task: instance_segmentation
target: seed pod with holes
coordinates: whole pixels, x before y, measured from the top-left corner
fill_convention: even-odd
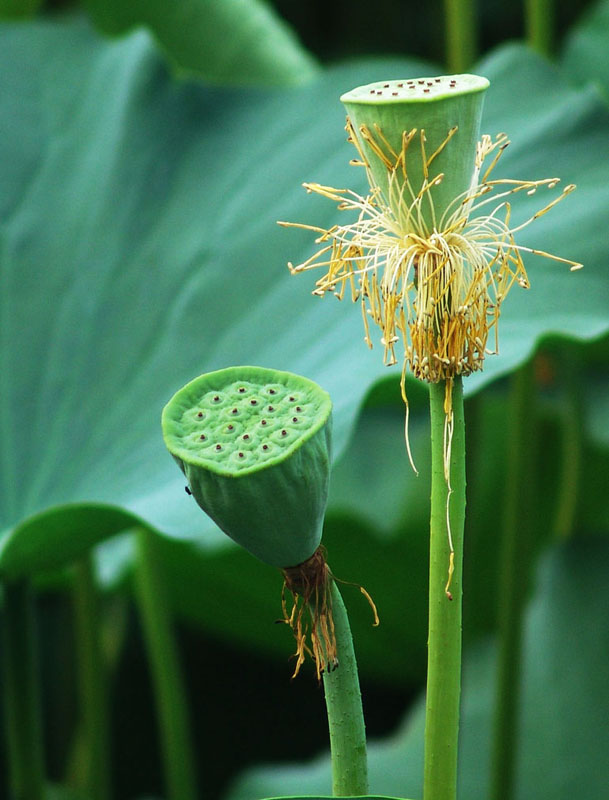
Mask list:
[[[192,494],[199,505],[227,535],[261,560],[273,566],[286,567],[299,564],[310,558],[319,546],[329,484],[331,433],[331,401],[329,395],[311,380],[289,373],[255,367],[232,367],[199,376],[178,391],[163,410],[162,425],[165,444],[186,476]]]
[[[411,191],[418,192],[426,181],[442,176],[433,193],[434,213],[426,199],[420,204],[419,212],[427,222],[430,233],[453,201],[469,189],[473,175],[484,95],[489,83],[487,79],[475,75],[458,75],[379,82],[358,87],[342,95],[341,99],[349,115],[351,136],[368,168],[372,183],[381,189],[387,202],[399,219],[401,209],[414,201]],[[414,137],[408,149],[408,159],[396,173],[394,168],[398,155],[404,150],[404,137]],[[398,180],[390,187],[389,175],[393,170]],[[443,146],[449,136],[451,140],[448,147]],[[406,178],[409,186],[404,188]]]

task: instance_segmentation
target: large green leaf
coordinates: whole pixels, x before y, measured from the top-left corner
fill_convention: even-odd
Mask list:
[[[609,780],[609,762],[605,756],[609,747],[609,720],[605,711],[609,702],[609,670],[606,656],[609,646],[609,631],[606,622],[609,611],[609,544],[604,541],[581,539],[548,552],[539,569],[537,590],[528,610],[525,626],[522,709],[516,797],[520,800],[566,800],[604,797]],[[489,795],[489,767],[495,651],[491,644],[480,644],[468,650],[464,668],[459,795],[470,800],[485,800]],[[390,739],[370,744],[371,791],[410,797],[421,797],[424,709],[421,701]],[[248,800],[293,792],[310,793],[327,791],[330,784],[330,764],[325,756],[308,765],[275,765],[254,770],[239,779],[227,798],[231,800]]]
[[[331,224],[336,216],[329,204],[309,198],[299,186],[306,179],[361,188],[362,173],[349,167],[338,94],[349,86],[388,75],[430,72],[430,67],[403,60],[352,63],[328,70],[314,83],[297,90],[216,90],[172,81],[147,35],[140,32],[115,43],[104,42],[78,23],[7,25],[0,30],[0,107],[1,329],[0,367],[3,380],[0,408],[2,495],[0,531],[33,531],[20,525],[44,510],[76,503],[112,504],[172,536],[205,538],[211,547],[225,541],[184,493],[182,480],[161,442],[158,418],[163,404],[179,386],[203,371],[243,362],[299,372],[317,381],[333,395],[337,454],[342,451],[363,395],[385,370],[378,347],[371,353],[363,346],[359,308],[310,297],[311,280],[291,278],[283,264],[306,257],[313,247],[310,235],[278,229],[277,218]],[[501,357],[488,359],[487,372],[468,381],[468,392],[521,363],[539,340],[554,333],[588,340],[609,330],[608,276],[603,228],[609,203],[609,163],[601,157],[609,128],[609,114],[591,91],[567,89],[556,71],[520,47],[498,51],[479,68],[493,80],[484,124],[487,131],[512,131],[515,139],[502,173],[534,178],[556,173],[580,185],[578,192],[543,218],[525,242],[585,261],[586,269],[574,275],[560,265],[538,261],[531,263],[532,292],[514,292],[504,307]]]
[[[137,26],[146,26],[152,31],[174,67],[181,73],[202,77],[208,81],[221,84],[256,85],[296,85],[310,80],[318,72],[315,60],[298,42],[294,33],[265,0],[223,0],[216,2],[204,0],[131,0],[127,3],[116,0],[82,0],[94,20],[103,31],[114,34],[123,33]]]
[[[570,76],[583,83],[592,81],[598,83],[609,99],[609,61],[606,56],[609,45],[609,0],[601,0],[589,9],[578,24],[573,27],[566,40],[562,56],[563,66]]]

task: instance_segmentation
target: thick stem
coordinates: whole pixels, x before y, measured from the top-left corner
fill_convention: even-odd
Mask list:
[[[176,644],[173,635],[170,615],[165,597],[162,565],[157,550],[156,534],[142,528],[136,532],[137,549],[136,582],[137,598],[156,700],[167,788],[166,793],[169,800],[197,800],[194,760],[192,750],[185,690],[183,684]]]
[[[333,793],[334,797],[353,795],[367,795],[368,789],[367,762],[365,728],[357,668],[348,616],[340,593],[334,581],[332,581],[332,606],[339,666],[331,671],[325,670],[323,676],[330,737],[333,784]]]
[[[530,47],[543,56],[550,57],[552,52],[553,40],[554,14],[553,0],[525,0],[526,39]]]
[[[512,800],[514,789],[522,643],[523,612],[527,586],[533,497],[533,466],[535,418],[532,400],[533,394],[532,366],[528,364],[512,375],[508,412],[509,425],[507,439],[508,445],[498,591],[498,655],[494,726],[492,746],[491,777],[491,800]]]
[[[44,759],[36,642],[34,601],[31,587],[27,580],[3,584],[4,609],[3,620],[3,635],[4,695],[6,726],[9,756],[11,796],[14,800],[42,800],[44,793]]]
[[[476,21],[474,4],[473,0],[445,0],[445,26],[446,64],[449,73],[457,74],[467,72],[476,58]]]
[[[465,512],[465,432],[461,378],[454,380],[452,395],[453,426],[450,463],[450,486],[453,490],[449,500],[450,532],[447,527],[447,504],[449,489],[444,472],[445,441],[445,382],[430,385],[432,467],[430,549],[428,666],[426,706],[424,784],[424,800],[455,800],[457,787],[457,757],[461,672],[463,535]],[[454,547],[454,568],[449,589],[452,600],[448,597],[446,589],[451,555],[450,537]]]
[[[80,708],[86,749],[83,754],[85,759],[84,769],[81,777],[86,794],[93,800],[109,800],[111,793],[110,747],[106,667],[100,639],[99,599],[94,574],[92,558],[90,554],[80,559],[76,566],[73,594],[76,648],[78,668]]]

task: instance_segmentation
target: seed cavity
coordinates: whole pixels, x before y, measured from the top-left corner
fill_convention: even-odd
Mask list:
[[[203,412],[201,411],[199,411],[197,415],[200,418],[204,417],[203,416]]]

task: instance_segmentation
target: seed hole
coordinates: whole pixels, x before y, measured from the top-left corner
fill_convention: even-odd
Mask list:
[[[257,405],[257,400],[253,399],[251,399],[250,402],[251,405],[253,406]]]
[[[267,424],[267,423],[266,419],[262,419],[264,420],[261,420],[261,425],[266,426]]]
[[[230,423],[227,427],[228,430],[230,431],[234,430],[234,426],[231,424]]]
[[[244,453],[243,452],[239,452],[238,455],[239,458],[243,458],[244,457]]]
[[[292,418],[292,422],[297,423],[298,421],[298,417],[295,416]]]
[[[295,401],[295,397],[294,396],[290,396],[289,399],[290,403],[291,402]]]
[[[213,397],[213,402],[219,402],[220,400],[220,396],[217,395]]]
[[[262,449],[265,451],[269,450],[268,445],[267,446],[266,444],[262,446]]]
[[[238,414],[238,410],[237,408],[233,408],[231,411],[232,414],[234,415]]]
[[[200,418],[204,417],[203,416],[203,412],[201,411],[199,411],[197,415]]]
[[[303,409],[299,406],[297,406],[296,409],[297,412],[301,412],[302,410]]]
[[[249,434],[244,434],[242,438],[243,438],[244,441],[248,441],[250,438]]]
[[[188,495],[192,495],[192,493],[188,486],[185,486],[185,491]]]
[[[282,437],[287,435],[287,430],[283,429],[281,432]]]
[[[274,395],[276,394],[276,390],[271,388],[269,390],[269,394]]]
[[[216,451],[220,451],[222,448],[220,444],[217,444],[215,447]]]
[[[205,434],[201,434],[200,436],[200,440],[203,441],[205,441],[207,437],[206,436]]]
[[[273,406],[271,405],[268,406],[268,411],[273,412],[275,410]]]
[[[238,390],[238,392],[244,394],[246,390],[245,387],[240,387]]]

